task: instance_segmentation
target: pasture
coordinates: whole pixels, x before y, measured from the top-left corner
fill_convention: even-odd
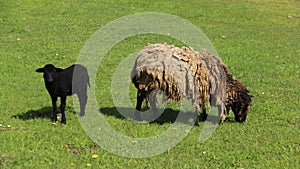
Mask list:
[[[144,168],[266,168],[300,168],[300,3],[296,0],[261,0],[237,1],[206,0],[158,1],[135,0],[63,1],[16,0],[12,1],[0,0],[0,164],[0,168]],[[250,112],[245,123],[234,122],[232,113],[228,116],[231,120],[219,125],[210,138],[202,144],[198,142],[199,135],[204,124],[203,122],[189,130],[187,136],[173,148],[157,156],[145,158],[131,158],[118,156],[103,149],[90,139],[79,123],[71,96],[67,100],[66,115],[68,124],[53,124],[48,116],[51,111],[51,100],[45,88],[42,75],[34,71],[50,62],[58,67],[65,68],[75,63],[83,46],[96,31],[108,23],[126,15],[143,12],[159,12],[175,15],[188,21],[200,28],[211,41],[224,63],[228,65],[229,71],[246,86],[254,97]],[[152,124],[142,124],[120,117],[114,105],[111,95],[111,83],[113,74],[122,60],[132,53],[140,50],[149,43],[162,43],[167,42],[181,47],[182,43],[166,35],[142,34],[127,38],[117,44],[107,53],[98,69],[94,85],[98,106],[107,122],[117,131],[134,138],[151,137],[163,132],[171,125],[175,113],[169,109],[177,109],[177,104],[169,104],[168,111],[163,116],[167,121],[164,125]],[[135,102],[136,89],[132,85],[129,89],[131,101]]]

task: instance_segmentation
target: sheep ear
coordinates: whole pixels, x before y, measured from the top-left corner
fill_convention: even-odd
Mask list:
[[[64,70],[60,68],[55,68],[56,70],[56,72],[62,72]]]
[[[44,69],[42,68],[38,68],[37,70],[36,68],[36,72],[40,73],[44,72]]]

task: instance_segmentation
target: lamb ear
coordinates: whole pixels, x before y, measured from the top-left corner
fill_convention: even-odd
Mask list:
[[[56,72],[61,72],[65,69],[58,68],[55,68],[56,70]]]
[[[40,68],[36,69],[36,72],[41,73],[45,72],[44,71],[44,69],[43,68]]]

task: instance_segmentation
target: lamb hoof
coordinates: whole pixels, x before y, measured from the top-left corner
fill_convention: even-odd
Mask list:
[[[52,122],[56,122],[57,120],[57,115],[53,115],[51,118],[51,120]]]

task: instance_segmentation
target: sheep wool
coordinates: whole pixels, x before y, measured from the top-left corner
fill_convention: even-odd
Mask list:
[[[202,61],[203,60],[206,65],[207,70],[209,79],[209,87],[210,101],[210,105],[217,106],[219,109],[220,120],[223,122],[224,121],[226,117],[224,113],[225,109],[226,93],[226,73],[224,67],[225,66],[220,58],[207,52],[206,51],[204,48],[201,52],[196,51],[196,53]],[[206,111],[202,112],[206,113]],[[206,116],[205,114],[203,115]]]
[[[181,48],[166,44],[153,44],[148,46],[147,46],[141,51],[139,53],[133,69],[131,73],[131,78],[133,83],[138,90],[148,94],[152,91],[156,89],[164,92],[166,97],[169,101],[173,100],[180,101],[185,97],[192,100],[194,109],[205,108],[205,105],[210,96],[210,83],[215,83],[209,81],[210,72],[208,72],[208,64],[200,57],[200,53],[195,51],[190,47],[183,47]],[[217,76],[213,81],[218,81]]]
[[[245,121],[249,110],[252,104],[252,99],[250,99],[254,96],[249,95],[249,90],[239,81],[233,77],[233,75],[228,73],[228,68],[224,65],[223,64],[224,72],[226,72],[226,102],[225,106],[226,108],[225,110],[228,115],[230,109],[232,110],[235,115],[235,120],[241,122]]]
[[[189,47],[183,47],[181,48],[166,44],[151,44],[140,51],[134,65],[131,74],[132,82],[138,90],[139,100],[142,97],[146,98],[146,106],[148,101],[148,97],[156,97],[157,91],[164,91],[165,97],[169,100],[181,101],[184,97],[191,99],[196,113],[202,109],[202,117],[206,119],[206,102],[210,106],[217,107],[221,123],[227,118],[225,114],[230,108],[234,112],[236,121],[243,122],[246,118],[249,109],[251,105],[251,96],[247,94],[250,92],[237,80],[230,74],[228,73],[228,69],[219,57],[209,53],[204,49],[200,51],[196,51]],[[140,109],[141,101],[138,101],[137,110]],[[152,91],[154,94],[149,95]],[[197,126],[197,118],[195,123]]]

